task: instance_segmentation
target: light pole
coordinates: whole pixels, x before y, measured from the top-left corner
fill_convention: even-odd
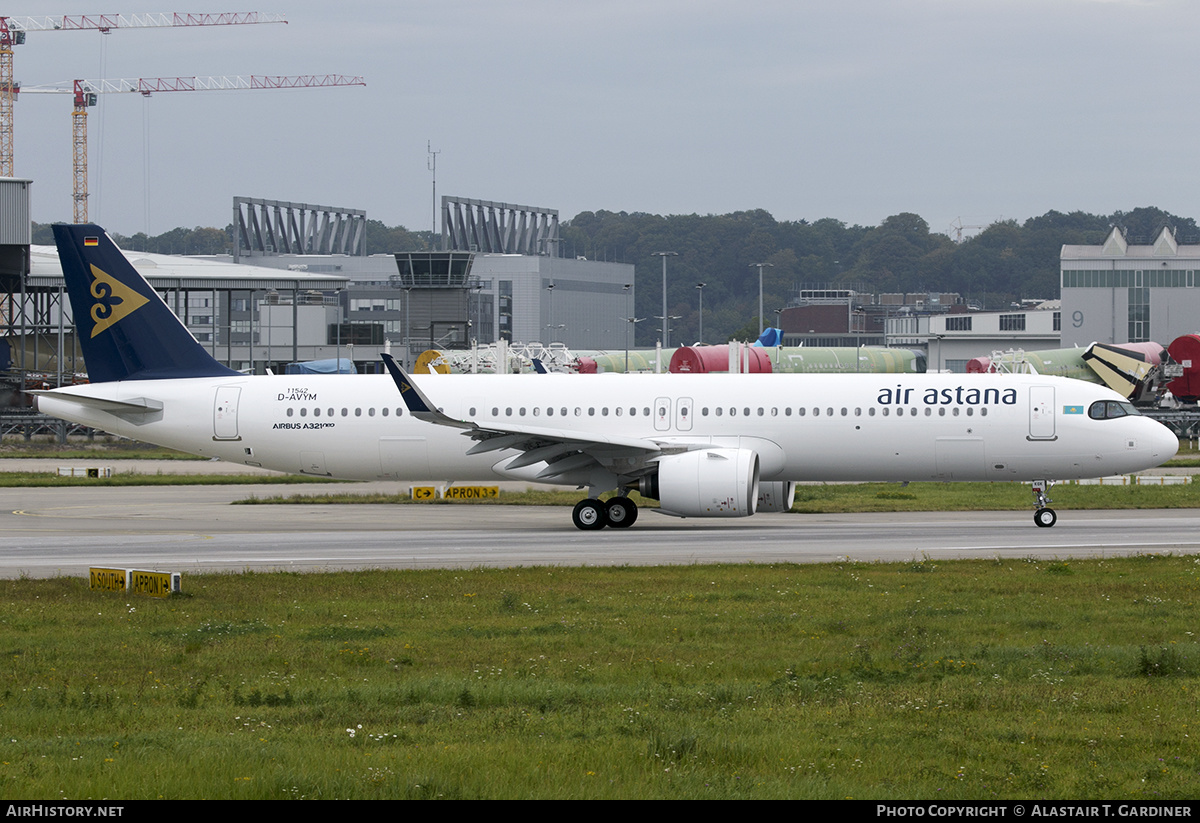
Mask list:
[[[623,290],[626,302],[626,316],[631,315],[630,306],[630,300],[633,284],[631,283],[627,283],[623,285]],[[628,338],[629,334],[629,328],[627,324],[625,331],[625,344],[627,351],[629,346],[629,342]],[[628,317],[622,319],[628,320]]]
[[[694,287],[698,290],[699,302],[698,312],[699,320],[698,337],[697,341],[698,345],[703,343],[703,289],[707,283],[700,282]]]
[[[678,256],[678,253],[671,251],[665,251],[663,252],[654,252],[652,256],[660,256],[662,259],[662,306],[664,322],[662,331],[663,333],[663,348],[669,347],[669,322],[665,319],[667,315],[667,256]]]
[[[662,326],[659,331],[663,332],[664,339],[666,338],[670,325],[670,321],[673,320],[681,319],[681,316],[668,315],[664,317],[656,316],[654,318],[662,320]],[[668,348],[665,344],[664,349]]]
[[[410,360],[411,341],[410,328],[410,318],[411,288],[405,288],[405,304],[404,336],[405,352],[404,360],[406,368],[412,369],[413,366]],[[340,339],[340,326],[339,328],[339,341]],[[339,359],[340,357],[340,347],[339,349]]]
[[[761,336],[764,330],[763,303],[763,267],[774,267],[774,264],[766,263],[756,263],[749,266],[758,268],[759,292],[759,304],[758,311],[760,323],[759,336]]]
[[[622,319],[627,323],[625,337],[625,373],[629,373],[629,353],[630,349],[629,342],[629,332],[630,326],[636,327],[636,323],[641,322],[647,318],[641,318],[627,317]]]

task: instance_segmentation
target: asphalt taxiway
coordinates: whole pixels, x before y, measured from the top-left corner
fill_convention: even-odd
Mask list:
[[[443,504],[229,505],[246,497],[319,492],[310,486],[206,486],[0,489],[0,577],[84,576],[90,566],[138,567],[190,573],[251,570],[328,570],[378,568],[458,568],[482,566],[699,564],[725,562],[784,563],[1014,557],[1060,558],[1145,553],[1200,553],[1200,517],[1195,510],[1111,511],[1061,511],[1056,527],[1036,528],[1030,512],[881,513],[828,515],[762,514],[745,520],[675,519],[645,509],[630,530],[576,531],[566,507]],[[357,485],[355,492],[377,486],[394,492],[395,483]]]

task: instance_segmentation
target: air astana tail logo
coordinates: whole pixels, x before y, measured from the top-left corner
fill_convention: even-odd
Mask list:
[[[91,295],[95,298],[90,311],[93,327],[91,334],[92,338],[129,315],[149,302],[147,298],[93,265],[90,265],[93,281],[90,288]]]

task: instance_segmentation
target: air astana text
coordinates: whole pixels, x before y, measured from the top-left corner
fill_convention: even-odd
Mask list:
[[[922,390],[898,386],[893,389],[889,388],[881,389],[877,397],[877,402],[881,405],[908,405],[918,402],[928,405],[1017,405],[1017,390],[1013,388],[967,388],[962,386],[941,389],[933,388],[925,389],[917,401],[913,399],[913,394]]]

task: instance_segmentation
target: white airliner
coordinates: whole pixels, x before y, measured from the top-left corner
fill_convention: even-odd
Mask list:
[[[1177,437],[1107,388],[1074,380],[1027,375],[485,375],[422,376],[419,386],[386,354],[389,376],[246,376],[225,368],[208,355],[97,225],[55,225],[55,236],[92,384],[37,393],[39,409],[54,416],[183,451],[282,471],[351,479],[486,481],[517,479],[587,487],[590,496],[575,507],[572,520],[581,530],[631,526],[639,513],[629,491],[660,501],[660,512],[683,517],[734,517],[791,509],[796,481],[1032,481],[1038,526],[1052,526],[1057,518],[1045,493],[1053,481],[1132,472],[1158,465],[1177,453]],[[597,495],[612,489],[620,494],[604,502]]]

